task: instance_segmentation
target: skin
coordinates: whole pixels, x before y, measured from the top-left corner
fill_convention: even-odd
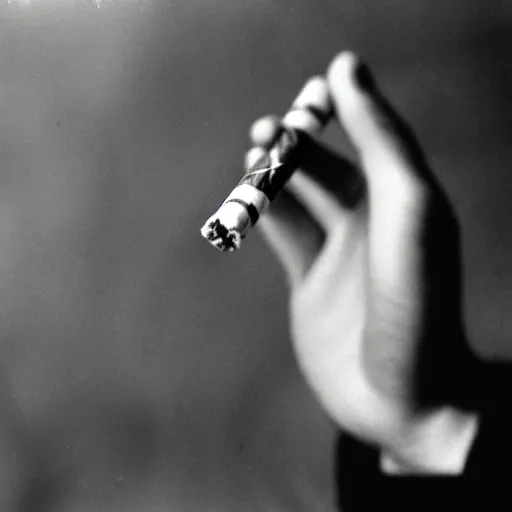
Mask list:
[[[337,118],[359,155],[357,167],[313,140],[303,166],[261,224],[261,230],[287,272],[290,288],[290,318],[293,343],[300,367],[319,400],[339,426],[367,442],[378,445],[407,472],[460,473],[479,422],[466,396],[479,367],[467,348],[460,312],[458,227],[447,199],[440,189],[408,127],[380,93],[366,66],[355,55],[346,52],[333,59],[325,78],[313,78],[298,96],[320,109],[331,97]],[[252,142],[258,146],[247,156],[250,161],[268,148],[275,136],[280,121],[268,116],[256,122],[251,131]],[[313,118],[291,112],[282,122],[318,137],[319,127]],[[459,379],[451,379],[453,364],[459,369]]]
[[[245,130],[253,118],[270,108],[282,108],[308,73],[320,72],[340,45],[351,44],[379,65],[381,79],[417,125],[457,204],[466,232],[471,338],[508,345],[510,327],[508,309],[510,231],[506,213],[509,205],[507,145],[499,146],[508,130],[506,104],[508,54],[500,32],[490,59],[478,35],[496,19],[502,25],[502,13],[476,3],[441,4],[404,0],[388,5],[368,2],[350,6],[341,3],[287,2],[104,0],[99,8],[86,0],[11,1],[0,4],[0,129],[2,167],[0,192],[1,334],[0,510],[42,511],[129,510],[244,510],[253,501],[266,510],[332,510],[332,443],[348,415],[330,423],[297,372],[289,349],[284,294],[277,269],[256,236],[241,257],[226,260],[212,254],[195,230],[234,183],[246,143]],[[325,232],[309,214],[296,224],[302,239],[310,245],[308,264],[314,261]],[[301,203],[276,203],[272,215],[276,223],[279,204],[299,215]],[[337,339],[347,334],[336,319]],[[249,286],[230,285],[234,275]],[[318,160],[310,168],[311,177],[319,172]],[[291,224],[279,233],[295,236]]]

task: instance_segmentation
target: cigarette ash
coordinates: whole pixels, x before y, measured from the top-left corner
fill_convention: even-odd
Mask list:
[[[225,251],[233,251],[239,249],[241,244],[241,236],[239,232],[233,229],[229,230],[221,223],[219,219],[216,219],[208,224],[204,234],[205,238],[213,245],[220,250]]]

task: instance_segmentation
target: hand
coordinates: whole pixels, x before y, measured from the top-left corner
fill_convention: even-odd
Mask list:
[[[293,104],[327,111],[332,104],[337,118],[359,156],[357,167],[318,142],[319,122],[303,110],[291,110],[282,121],[270,116],[255,122],[250,133],[254,147],[247,155],[248,166],[271,146],[281,123],[301,129],[311,136],[302,165],[259,223],[262,232],[283,265],[290,283],[291,333],[300,368],[326,410],[341,427],[369,443],[377,444],[402,465],[419,471],[460,473],[477,427],[477,415],[467,408],[466,395],[476,364],[466,342],[461,316],[459,243],[457,224],[449,203],[432,174],[412,134],[379,91],[366,67],[352,53],[343,53],[332,61],[325,79],[317,76],[307,83]]]

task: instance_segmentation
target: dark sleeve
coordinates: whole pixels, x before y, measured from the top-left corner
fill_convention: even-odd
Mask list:
[[[477,384],[478,398],[475,403],[480,414],[479,430],[472,446],[462,475],[445,477],[437,476],[415,477],[384,475],[380,470],[380,453],[378,449],[364,444],[348,434],[340,434],[336,454],[336,475],[339,510],[344,512],[361,511],[432,511],[479,510],[485,511],[512,510],[512,414],[509,399],[512,394],[512,364],[487,364]]]

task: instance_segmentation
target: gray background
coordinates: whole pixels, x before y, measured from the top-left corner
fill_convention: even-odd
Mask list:
[[[287,334],[286,295],[282,273],[257,234],[249,238],[240,254],[221,255],[199,238],[199,227],[238,179],[250,121],[265,113],[283,113],[305,79],[324,70],[333,54],[350,47],[370,61],[384,89],[416,129],[442,182],[455,202],[464,230],[466,310],[471,343],[487,356],[508,356],[512,329],[511,215],[512,193],[510,130],[512,123],[511,2],[399,0],[385,2],[330,0],[103,0],[100,8],[85,0],[35,0],[31,3],[2,0],[0,7],[0,427],[0,510],[5,511],[253,511],[333,511],[331,448],[336,431],[313,399],[296,369]],[[334,127],[326,138],[342,149],[347,145]]]

